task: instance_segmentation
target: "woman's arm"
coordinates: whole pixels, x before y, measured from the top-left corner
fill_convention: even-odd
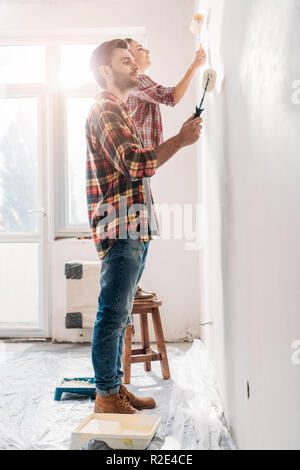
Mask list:
[[[175,106],[183,97],[196,71],[200,66],[205,64],[206,58],[205,52],[203,49],[199,49],[195,54],[195,58],[193,62],[186,72],[182,80],[175,86],[167,87],[160,85],[155,82],[147,75],[141,74],[139,77],[139,82],[136,88],[131,91],[126,105],[131,115],[138,105],[138,100],[156,104],[163,104],[169,106]]]
[[[205,52],[203,49],[199,49],[195,54],[195,58],[193,62],[187,70],[183,78],[175,87],[174,98],[174,99],[176,105],[183,97],[186,92],[195,73],[197,69],[205,64],[206,58]]]

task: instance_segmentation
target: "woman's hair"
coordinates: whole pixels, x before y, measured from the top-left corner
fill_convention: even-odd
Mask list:
[[[99,71],[99,66],[104,65],[111,65],[112,54],[114,49],[119,48],[124,49],[128,49],[128,44],[126,40],[118,39],[112,39],[114,40],[107,41],[98,46],[93,52],[90,59],[90,67],[96,81],[102,88],[106,89],[106,83]]]
[[[133,39],[131,38],[128,38],[124,39],[128,45],[128,47],[130,47],[133,41]]]

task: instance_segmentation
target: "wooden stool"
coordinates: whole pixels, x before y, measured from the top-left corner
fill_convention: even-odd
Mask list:
[[[128,384],[130,383],[131,373],[131,364],[134,363],[145,362],[144,367],[145,371],[151,371],[151,361],[160,361],[161,365],[162,373],[164,379],[170,379],[170,374],[164,337],[159,308],[162,304],[162,300],[158,299],[150,301],[135,301],[133,305],[132,314],[139,314],[140,318],[142,345],[142,348],[138,348],[132,349],[132,332],[131,325],[128,325],[125,331],[122,360],[124,373],[123,379],[123,383]],[[150,347],[147,313],[152,313],[152,318],[155,334],[158,352],[153,351]]]

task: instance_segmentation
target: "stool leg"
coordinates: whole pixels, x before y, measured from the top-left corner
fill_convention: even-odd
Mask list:
[[[142,341],[142,347],[144,348],[145,352],[145,353],[149,352],[150,346],[149,336],[148,321],[147,313],[141,313],[140,316],[141,335]],[[148,361],[144,363],[144,370],[146,371],[150,371],[151,369],[151,363],[152,362]]]
[[[124,375],[122,379],[123,383],[128,384],[130,384],[131,374],[131,354],[132,334],[131,325],[129,324],[126,328],[124,337],[123,350],[122,360],[123,366]]]
[[[161,364],[162,374],[164,379],[169,379],[170,377],[169,364],[168,365],[167,353],[165,343],[160,315],[159,308],[157,307],[153,307],[152,309],[152,313],[153,323],[156,339],[158,350],[158,351],[161,355]]]

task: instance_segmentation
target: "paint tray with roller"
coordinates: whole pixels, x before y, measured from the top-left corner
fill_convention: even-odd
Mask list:
[[[96,390],[94,380],[94,378],[86,377],[70,377],[68,378],[63,378],[58,381],[55,391],[54,400],[56,401],[60,401],[63,393],[70,393],[88,396],[94,399]]]
[[[202,107],[206,93],[206,92],[210,92],[214,89],[216,81],[216,73],[213,69],[209,69],[204,72],[203,81],[203,86],[204,90],[199,107],[197,105],[195,115],[193,119],[194,119],[201,116],[201,115],[204,110]]]
[[[143,450],[147,448],[155,434],[161,421],[162,417],[157,415],[140,413],[135,414],[95,413],[88,416],[72,433],[70,446],[71,450],[78,450],[82,448],[84,444],[90,440],[100,440],[106,442],[107,445],[113,449],[122,449]]]

